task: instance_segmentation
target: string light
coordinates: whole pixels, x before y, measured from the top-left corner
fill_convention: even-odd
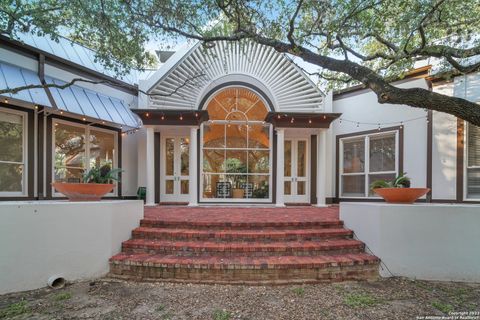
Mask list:
[[[34,108],[36,110],[38,110],[39,106],[38,108],[38,105],[35,105]]]
[[[327,117],[326,115],[323,115],[323,118],[324,120],[328,118]]]
[[[351,120],[343,118],[339,118],[339,124],[342,124],[342,122],[352,123],[353,124],[357,126],[355,127],[359,127],[362,125],[364,126],[377,127],[378,130],[382,130],[380,129],[383,128],[390,126],[398,126],[403,129],[405,123],[413,122],[414,121],[421,120],[429,122],[429,121],[428,117],[422,116],[420,117],[419,117],[397,121],[385,122],[362,122],[355,120]]]
[[[294,118],[292,117],[290,122],[293,123],[294,123]]]
[[[150,116],[148,112],[144,115],[147,117],[149,117]]]
[[[279,113],[277,116],[278,119],[281,119],[281,115]]]
[[[84,117],[81,119],[84,121],[86,121],[86,118]]]
[[[166,119],[165,118],[164,114],[162,114],[161,119],[162,120]]]
[[[6,103],[10,102],[9,101],[8,98],[5,98],[4,101]]]
[[[183,119],[183,115],[181,114],[179,118],[182,122]]]
[[[310,118],[308,122],[309,122],[310,125],[312,122],[312,120]]]
[[[198,118],[198,112],[195,112],[195,117]]]
[[[63,115],[63,111],[60,111],[60,114]]]

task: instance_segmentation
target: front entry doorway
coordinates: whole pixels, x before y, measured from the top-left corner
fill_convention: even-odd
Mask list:
[[[160,196],[161,202],[189,202],[189,138],[182,136],[167,136],[162,138],[161,143],[161,151],[162,156],[160,168],[161,177]]]
[[[310,195],[309,180],[308,143],[308,139],[292,138],[286,138],[284,148],[284,198],[286,203],[309,203]]]

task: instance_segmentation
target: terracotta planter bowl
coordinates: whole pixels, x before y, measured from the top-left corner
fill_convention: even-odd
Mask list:
[[[84,183],[67,183],[57,182],[51,184],[56,190],[64,195],[69,198],[69,201],[100,201],[103,196],[113,190],[115,184],[106,184]]]
[[[372,190],[382,197],[388,203],[394,203],[411,204],[415,202],[419,198],[428,193],[431,190],[428,188],[377,188]]]

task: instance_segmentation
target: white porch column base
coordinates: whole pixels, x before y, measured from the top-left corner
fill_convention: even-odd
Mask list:
[[[284,200],[284,129],[279,128],[276,129],[277,133],[277,146],[276,150],[277,154],[276,180],[276,201],[275,205],[278,207],[285,207]]]
[[[327,133],[326,129],[322,129],[317,136],[318,137],[317,142],[317,180],[316,184],[317,188],[317,195],[316,193],[317,200],[316,207],[326,207],[326,200],[325,202],[326,194],[326,178],[327,176],[326,174],[327,150],[326,144],[327,140]]]
[[[154,131],[153,127],[147,127],[146,130],[146,206],[155,206],[155,177],[154,154]]]
[[[198,206],[197,195],[197,138],[197,134],[198,128],[192,127],[190,130],[189,154],[189,194],[190,198],[188,206]]]

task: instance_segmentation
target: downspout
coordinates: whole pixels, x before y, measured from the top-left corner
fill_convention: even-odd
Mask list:
[[[47,196],[47,192],[46,177],[47,173],[46,162],[46,147],[47,137],[46,139],[47,131],[47,118],[49,114],[46,110],[48,108],[41,108],[41,110],[36,110],[36,114],[39,115],[43,112],[43,116],[40,121],[40,116],[37,116],[37,138],[38,142],[42,138],[43,144],[37,143],[36,161],[38,164],[38,157],[41,156],[42,158],[42,166],[41,168],[37,166],[37,179],[38,183],[37,188],[39,191],[37,195],[39,199],[45,199]],[[38,56],[38,76],[40,81],[42,85],[46,85],[47,83],[45,79],[45,57],[41,52]],[[58,108],[52,95],[48,87],[44,87],[45,92],[53,109],[58,111]],[[42,180],[38,179],[40,170],[41,170],[42,174]],[[38,124],[41,120],[43,122],[41,126]]]
[[[433,181],[433,167],[432,169],[433,161],[433,111],[428,109],[427,114],[427,168],[426,187],[430,189],[426,196],[426,202],[428,203],[432,202],[432,197],[433,189],[432,191]],[[426,79],[429,90],[433,92],[433,85],[430,80]]]

